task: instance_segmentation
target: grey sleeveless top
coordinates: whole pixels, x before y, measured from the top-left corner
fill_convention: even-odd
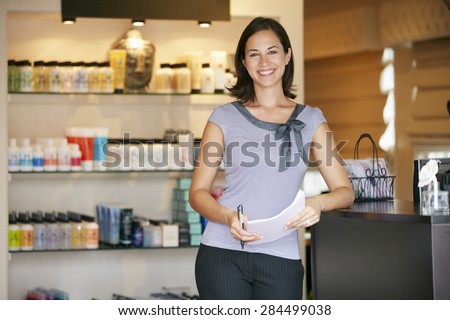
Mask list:
[[[297,104],[288,121],[284,124],[280,124],[262,121],[253,116],[241,103],[236,101],[215,108],[208,120],[220,127],[224,136],[224,147],[223,164],[225,168],[225,184],[219,203],[226,208],[236,211],[237,205],[242,205],[249,220],[269,218],[277,214],[291,203],[302,184],[307,168],[312,137],[319,125],[326,121],[320,109],[313,107]],[[293,232],[283,238],[275,241],[263,244],[246,244],[244,250],[249,252],[262,253],[290,259],[300,259],[300,255],[298,243],[298,232]],[[207,225],[202,237],[202,243],[209,246],[235,250],[241,250],[240,242],[232,238],[228,225],[208,221]]]

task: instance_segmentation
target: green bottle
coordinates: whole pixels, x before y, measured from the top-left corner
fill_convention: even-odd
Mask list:
[[[13,212],[9,214],[9,218],[8,239],[8,247],[9,251],[19,251],[20,249],[20,228],[17,224],[16,220],[16,216],[15,212]]]

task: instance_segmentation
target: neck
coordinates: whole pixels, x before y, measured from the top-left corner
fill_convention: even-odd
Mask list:
[[[259,106],[267,108],[275,108],[281,106],[285,106],[290,105],[291,101],[284,94],[281,87],[279,88],[263,88],[255,87],[255,98],[252,104],[256,106]]]

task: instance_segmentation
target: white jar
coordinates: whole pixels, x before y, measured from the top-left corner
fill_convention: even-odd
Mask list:
[[[108,62],[104,62],[100,64],[99,63],[100,71],[100,82],[101,92],[106,93],[113,93],[114,91],[114,70],[110,67],[110,63]]]
[[[204,63],[203,65],[202,63],[201,82],[201,93],[209,94],[214,93],[215,90],[214,75],[213,69],[211,68],[209,63]]]
[[[157,70],[155,74],[156,88],[156,92],[158,93],[165,94],[169,94],[173,92],[173,82],[174,72],[168,63],[163,63],[160,65],[160,69]]]
[[[191,92],[191,71],[187,68],[187,64],[185,63],[180,63],[178,68],[175,70],[176,88],[176,93],[183,94],[190,94]]]
[[[101,92],[100,74],[100,70],[97,62],[91,62],[86,64],[87,69],[88,73],[88,91],[93,93],[97,93]]]

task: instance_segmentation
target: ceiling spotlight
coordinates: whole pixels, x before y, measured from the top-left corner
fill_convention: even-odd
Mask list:
[[[74,17],[62,17],[62,23],[67,25],[74,24],[75,24],[76,20],[76,18]]]
[[[143,19],[133,19],[132,21],[132,25],[136,27],[140,27],[145,25],[145,20]]]
[[[211,21],[199,21],[198,24],[199,27],[204,28],[209,28],[211,25]]]

